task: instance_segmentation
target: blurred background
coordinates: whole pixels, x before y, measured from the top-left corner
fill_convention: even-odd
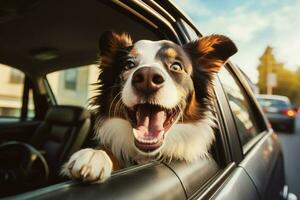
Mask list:
[[[300,196],[300,162],[299,158],[300,152],[300,108],[300,28],[300,0],[266,0],[262,1],[258,0],[247,1],[231,0],[224,1],[210,0],[175,0],[176,5],[185,12],[204,35],[216,33],[225,35],[231,38],[236,44],[239,50],[237,54],[233,56],[231,60],[239,66],[252,84],[252,88],[268,118],[273,127],[277,132],[282,143],[285,159],[285,168],[290,189]]]

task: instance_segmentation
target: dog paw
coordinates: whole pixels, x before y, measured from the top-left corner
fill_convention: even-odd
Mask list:
[[[95,183],[104,181],[111,176],[112,168],[113,170],[113,165],[111,160],[105,151],[101,150],[96,150],[88,148],[79,151],[73,154],[67,163],[63,166],[62,173],[62,174],[74,179],[80,179],[85,182],[95,182]]]

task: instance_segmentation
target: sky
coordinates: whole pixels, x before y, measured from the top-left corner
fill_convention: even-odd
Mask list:
[[[258,79],[257,67],[259,63],[259,59],[268,45],[273,48],[273,53],[277,60],[285,65],[289,70],[296,70],[300,65],[300,0],[210,0],[174,0],[175,4],[187,14],[203,35],[208,35],[214,33],[223,34],[231,38],[235,43],[239,49],[238,53],[233,56],[231,60],[242,68],[243,71],[249,76],[252,81],[256,83]]]

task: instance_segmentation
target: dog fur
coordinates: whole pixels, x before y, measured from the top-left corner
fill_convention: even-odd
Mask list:
[[[102,182],[109,178],[113,170],[119,167],[125,167],[137,163],[142,163],[154,160],[180,160],[191,162],[207,155],[210,147],[215,139],[214,132],[216,125],[213,113],[212,96],[212,91],[214,76],[229,58],[237,52],[237,48],[231,40],[225,36],[219,35],[206,36],[182,46],[166,40],[156,41],[143,40],[133,43],[129,35],[125,33],[119,34],[112,32],[107,32],[102,35],[99,43],[101,54],[98,94],[92,100],[93,111],[96,117],[95,127],[96,133],[96,139],[100,141],[99,149],[83,149],[72,155],[70,159],[63,167],[62,173],[72,178],[76,178],[91,182]]]

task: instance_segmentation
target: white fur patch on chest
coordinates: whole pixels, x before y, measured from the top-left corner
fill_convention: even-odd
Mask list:
[[[166,142],[162,150],[162,155],[167,158],[172,159],[172,158],[180,160],[184,160],[190,162],[194,161],[202,157],[207,156],[209,149],[214,141],[215,140],[214,129],[216,125],[214,117],[210,113],[206,113],[206,118],[195,123],[175,124],[170,130],[167,134],[165,140]]]

